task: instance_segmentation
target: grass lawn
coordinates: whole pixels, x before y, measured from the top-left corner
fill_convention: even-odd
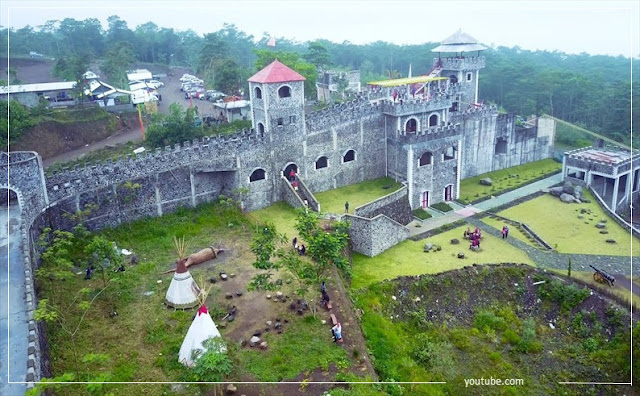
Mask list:
[[[401,188],[402,184],[394,181],[393,179],[387,177],[368,181],[331,190],[320,193],[314,194],[316,198],[321,204],[321,209],[323,213],[344,213],[345,209],[345,202],[349,202],[349,210],[352,214],[354,209],[391,193]]]
[[[571,277],[575,278],[587,283],[593,287],[599,289],[612,293],[627,302],[627,307],[633,296],[633,303],[636,309],[640,308],[640,297],[636,295],[632,295],[630,291],[618,284],[615,284],[614,287],[610,287],[606,284],[597,283],[593,278],[593,271],[572,271]],[[554,269],[550,270],[566,276],[568,271],[564,270],[559,270]],[[637,285],[638,281],[635,279],[634,292],[638,287]]]
[[[507,209],[498,214],[516,221],[525,223],[560,253],[574,253],[629,256],[630,252],[634,256],[640,256],[640,243],[635,237],[632,251],[631,234],[612,220],[596,202],[594,198],[588,191],[584,191],[584,196],[589,199],[592,203],[572,204],[567,204],[548,194]],[[609,234],[603,235],[595,225],[603,218],[608,219],[605,226]],[[583,219],[577,218],[582,207],[588,210],[593,214],[585,214]],[[615,239],[616,245],[606,243],[606,239]]]
[[[256,223],[261,222],[269,222],[275,224],[278,233],[284,233],[290,241],[293,237],[299,233],[295,229],[295,209],[285,202],[278,202],[268,207],[263,209],[248,213],[247,217]]]
[[[386,279],[391,279],[401,276],[432,274],[459,268],[472,264],[501,263],[505,262],[535,264],[525,253],[498,238],[484,234],[480,252],[469,251],[469,242],[461,238],[467,225],[459,227],[423,240],[417,241],[407,240],[372,258],[355,253],[353,259],[353,268],[352,289],[358,289]],[[426,241],[442,246],[442,251],[424,253],[423,248]],[[451,245],[450,240],[454,238],[460,239],[460,245]],[[456,256],[458,252],[463,252],[467,258],[459,260]]]
[[[562,164],[557,162],[552,159],[547,159],[483,174],[467,179],[461,180],[460,189],[460,201],[464,203],[469,203],[473,200],[487,196],[500,194],[504,190],[521,186],[540,176],[562,169]],[[479,180],[487,177],[492,180],[493,186],[488,186],[480,185]],[[510,177],[511,174],[519,176],[517,177]]]
[[[519,240],[531,246],[535,247],[538,246],[528,239],[526,235],[515,226],[511,225],[507,225],[509,226],[509,232],[508,237],[514,237]],[[502,229],[505,224],[502,220],[492,218],[487,216],[482,219],[483,222],[491,226],[500,231],[502,231]]]

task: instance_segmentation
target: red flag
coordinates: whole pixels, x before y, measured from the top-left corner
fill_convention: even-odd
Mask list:
[[[274,46],[276,46],[276,42],[275,38],[272,37],[268,40],[267,45],[268,46],[276,47]]]

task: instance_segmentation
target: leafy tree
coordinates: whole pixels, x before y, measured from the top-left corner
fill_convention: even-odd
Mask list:
[[[169,106],[169,114],[165,115],[160,113],[153,114],[151,123],[148,128],[146,135],[146,142],[153,147],[161,147],[194,139],[201,135],[201,128],[194,126],[195,108],[189,108],[185,111],[180,104],[174,103]]]
[[[12,143],[18,141],[22,134],[34,126],[38,121],[32,116],[27,108],[15,100],[11,100],[11,104],[7,101],[0,101],[1,114],[0,115],[0,128],[4,131],[8,131],[8,141],[7,139],[7,135],[0,136],[0,143],[3,147],[7,147]]]
[[[305,55],[305,59],[310,63],[316,66],[316,68],[320,70],[324,70],[326,66],[331,65],[329,52],[326,46],[322,41],[316,40],[317,41],[310,42],[309,45],[307,54]]]
[[[126,76],[126,72],[134,62],[135,58],[133,46],[128,42],[120,41],[111,46],[105,54],[104,58],[103,71],[108,74],[110,83],[122,88],[127,86],[128,81]]]
[[[214,82],[214,86],[217,90],[231,94],[238,92],[241,88],[243,84],[242,77],[243,74],[241,69],[233,59],[226,59],[221,62],[218,65],[217,71]]]
[[[103,283],[103,287],[106,288],[110,279],[111,281],[109,274],[113,274],[115,269],[122,264],[122,258],[112,243],[101,236],[95,236],[88,245],[84,249],[85,254],[89,257],[89,262],[100,272]]]
[[[256,62],[256,69],[259,70],[265,67],[276,59],[297,72],[305,78],[304,85],[305,97],[310,98],[316,98],[316,88],[317,72],[316,67],[312,64],[304,62],[299,54],[294,52],[263,50],[254,50],[257,57]]]

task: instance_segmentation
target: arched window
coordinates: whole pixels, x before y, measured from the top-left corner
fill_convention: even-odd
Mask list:
[[[419,161],[419,166],[423,166],[432,164],[432,157],[433,157],[432,153],[427,151],[428,152],[423,153]]]
[[[259,169],[254,170],[250,176],[250,177],[249,181],[252,182],[260,180],[264,180],[266,174],[264,169],[259,168]]]
[[[288,86],[283,86],[279,88],[278,93],[279,97],[282,98],[291,97],[291,88]]]
[[[353,150],[348,150],[343,157],[343,161],[344,163],[354,161],[355,159],[355,151]]]
[[[262,99],[262,92],[260,88],[259,87],[255,87],[255,91],[254,89],[255,94],[256,95],[254,95],[256,99]]]
[[[321,156],[323,157],[318,158],[315,164],[315,168],[318,169],[320,169],[328,167],[328,158],[325,156]]]
[[[259,136],[264,136],[264,125],[262,123],[258,123],[258,133],[261,135]]]
[[[503,138],[499,138],[496,143],[495,146],[495,155],[500,154],[506,154],[507,152],[507,141]]]
[[[452,84],[456,84],[458,81],[458,80],[457,76],[453,75],[450,75],[450,81]]]
[[[415,118],[410,118],[406,123],[405,127],[405,131],[411,133],[415,133],[417,129],[417,122]]]
[[[436,114],[434,114],[429,117],[429,127],[436,126],[438,125],[438,115]]]
[[[456,158],[456,147],[452,146],[448,146],[450,147],[447,147],[443,155],[443,161],[451,160]]]

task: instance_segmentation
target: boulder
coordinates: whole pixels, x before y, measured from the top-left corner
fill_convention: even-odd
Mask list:
[[[427,242],[426,244],[425,242],[424,248],[424,252],[429,252],[433,247],[433,243]]]
[[[612,244],[616,244],[616,241],[613,239],[607,239],[606,242]]]
[[[578,219],[584,219],[584,215],[578,215]]]
[[[451,244],[455,245],[459,244],[459,240],[456,238],[452,239],[451,240]]]
[[[266,341],[264,341],[260,343],[260,348],[262,349],[266,349],[268,345]]]
[[[574,188],[572,183],[568,181],[566,182],[565,182],[562,188],[564,193],[571,194],[572,196],[574,192]]]
[[[276,293],[276,297],[281,298],[283,295],[284,294],[280,291],[277,291]]]
[[[462,259],[466,258],[465,257],[464,253],[461,253],[461,252],[457,254],[457,258]]]
[[[606,224],[605,224],[601,222],[602,223],[599,223],[595,224],[595,227],[600,229],[604,229],[606,226]]]
[[[587,199],[582,199],[582,202],[585,203],[591,203],[591,200]]]
[[[583,208],[581,208],[580,213],[583,214],[587,213],[587,209]]]
[[[487,186],[492,186],[492,180],[489,178],[484,178],[479,180],[479,184]]]
[[[607,219],[605,218],[603,218],[599,221],[602,223],[606,223],[607,221]]]
[[[233,384],[229,384],[226,389],[227,394],[234,394],[237,390],[237,386],[236,388]]]
[[[575,198],[580,199],[582,198],[582,196],[581,192],[577,191],[573,191],[575,192],[573,194]]]
[[[575,185],[577,186],[574,186],[574,192],[582,193],[583,189],[583,187],[579,185]]]
[[[600,230],[599,233],[602,234],[608,234],[608,231],[606,230]]]
[[[252,346],[252,347],[256,345],[260,342],[260,338],[256,336],[253,336],[250,340],[250,346]]]
[[[550,194],[557,197],[560,197],[563,192],[563,188],[561,187],[554,187],[549,189]]]
[[[221,273],[219,274],[222,280],[225,281],[227,280],[227,274],[223,273]]]
[[[567,203],[571,203],[574,202],[575,198],[574,199],[573,195],[566,193],[562,193],[560,196],[560,200],[563,202]]]
[[[233,297],[234,296],[230,293],[225,293],[225,298],[228,299],[232,299]]]

